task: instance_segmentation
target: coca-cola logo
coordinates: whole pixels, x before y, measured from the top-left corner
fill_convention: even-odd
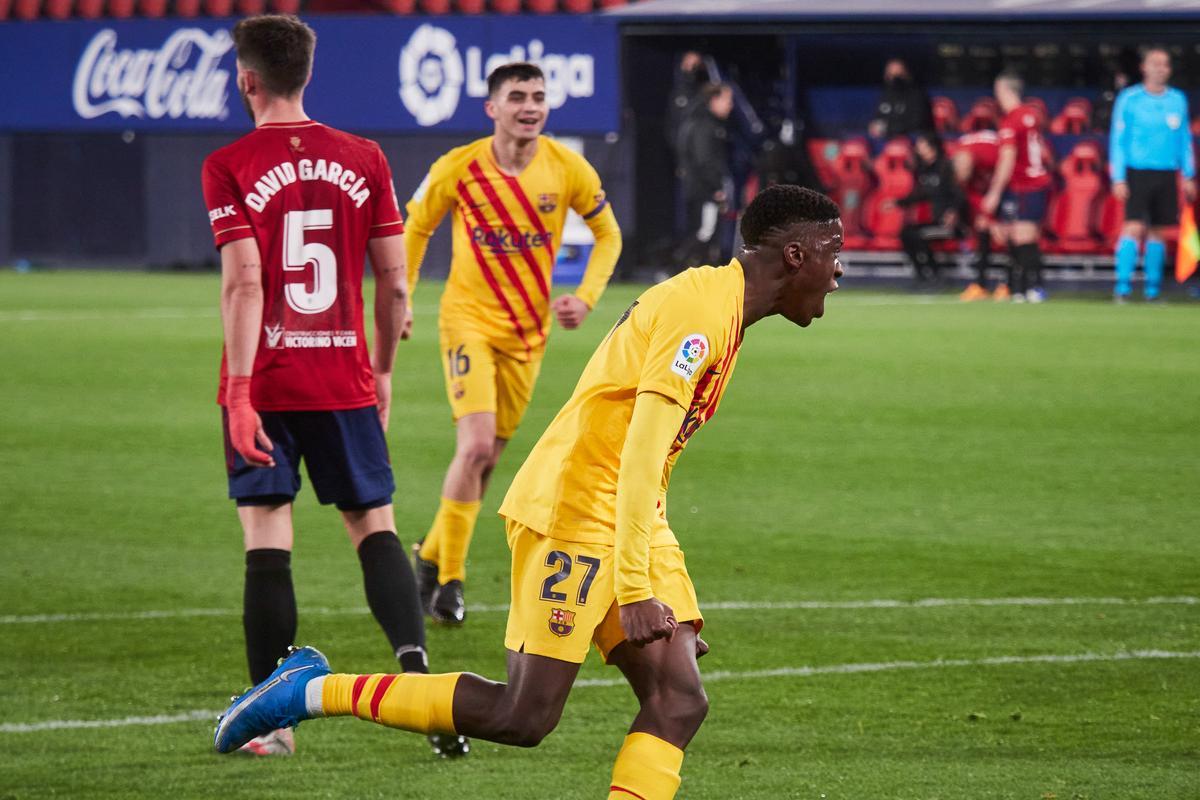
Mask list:
[[[225,119],[228,115],[230,71],[218,68],[221,60],[234,47],[230,33],[224,29],[209,33],[197,27],[175,30],[159,49],[118,49],[116,31],[103,29],[93,37],[83,52],[76,69],[73,87],[73,103],[76,113],[85,120],[111,113],[118,113],[122,118]]]

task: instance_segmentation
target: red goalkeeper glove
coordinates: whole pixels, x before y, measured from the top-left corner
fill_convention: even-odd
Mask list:
[[[273,444],[264,432],[260,418],[251,405],[250,396],[251,376],[229,376],[226,391],[226,403],[230,443],[248,464],[258,467],[274,467],[275,463],[271,455],[258,449],[256,443],[267,450],[273,449]]]

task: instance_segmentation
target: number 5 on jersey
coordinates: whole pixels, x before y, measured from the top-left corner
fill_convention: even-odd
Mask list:
[[[331,230],[333,223],[332,209],[315,209],[307,211],[291,211],[286,213],[284,220],[284,247],[285,297],[289,306],[297,312],[305,314],[318,314],[332,307],[337,297],[337,261],[334,251],[322,242],[304,242],[306,230]],[[310,283],[306,275],[289,277],[289,273],[305,273],[310,263],[314,266]],[[312,292],[306,287],[311,283]]]

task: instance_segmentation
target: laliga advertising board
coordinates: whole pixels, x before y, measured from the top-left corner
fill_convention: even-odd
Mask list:
[[[514,59],[534,61],[545,71],[550,108],[561,111],[551,117],[551,130],[567,133],[606,133],[619,127],[616,25],[606,20],[565,16],[546,18],[480,18],[308,17],[318,36],[315,76],[306,94],[306,109],[312,117],[336,127],[367,132],[476,132],[491,127],[482,110],[488,71]],[[32,22],[0,27],[0,130],[135,130],[139,131],[246,130],[250,124],[236,91],[231,20],[135,20],[127,21]]]

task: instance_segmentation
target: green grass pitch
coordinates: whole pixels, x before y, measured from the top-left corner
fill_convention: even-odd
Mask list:
[[[1157,309],[1056,298],[1042,307],[964,304],[849,289],[829,299],[826,317],[805,331],[774,319],[751,328],[721,412],[692,442],[675,473],[670,508],[707,616],[710,717],[686,755],[680,798],[847,798],[1180,799],[1200,797],[1200,508],[1200,308],[1183,303]],[[215,277],[73,272],[0,277],[0,798],[604,798],[612,762],[635,708],[631,693],[592,657],[556,732],[537,750],[514,750],[479,742],[465,763],[434,761],[422,738],[349,719],[305,723],[294,759],[219,757],[210,750],[212,719],[129,725],[122,720],[215,711],[246,684],[240,616],[241,535],[225,489],[215,392],[220,340]],[[467,600],[476,606],[465,629],[430,631],[433,666],[502,677],[508,559],[496,507],[516,466],[570,391],[593,346],[640,289],[615,285],[581,331],[554,331],[532,408],[496,475],[473,546]],[[318,507],[306,487],[297,508],[296,580],[302,642],[320,646],[341,671],[392,671],[391,654],[364,605],[359,568],[334,511]],[[453,443],[435,343],[437,283],[418,289],[416,337],[398,355],[390,445],[396,473],[399,534],[406,544],[426,531]],[[117,721],[111,727],[63,728],[61,721]],[[1048,597],[1049,604],[980,601]]]

